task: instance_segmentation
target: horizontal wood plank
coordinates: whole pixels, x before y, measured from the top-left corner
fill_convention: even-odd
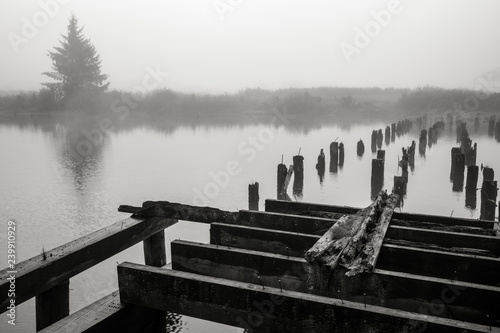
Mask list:
[[[459,321],[447,318],[437,318],[425,314],[408,312],[339,299],[331,298],[268,287],[263,289],[259,284],[252,284],[182,272],[123,262],[118,268],[119,286],[121,300],[127,303],[150,307],[156,309],[175,312],[245,328],[281,332],[302,332],[321,331],[338,332],[355,331],[360,332],[385,331],[418,332],[420,327],[427,332],[500,332],[499,328]]]

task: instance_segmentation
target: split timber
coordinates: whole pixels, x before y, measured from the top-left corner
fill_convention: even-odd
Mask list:
[[[18,265],[16,289],[20,291],[16,304],[58,287],[80,272],[138,242],[143,241],[147,265],[124,263],[118,265],[119,290],[71,315],[63,315],[44,325],[43,332],[79,331],[84,332],[103,332],[112,327],[121,331],[164,331],[165,311],[173,312],[247,329],[251,332],[326,332],[500,332],[500,242],[494,222],[394,212],[373,270],[350,277],[346,276],[346,269],[339,267],[332,269],[310,264],[304,259],[304,254],[343,214],[355,214],[360,208],[271,200],[266,200],[266,212],[243,210],[222,220],[204,221],[210,224],[210,244],[202,244],[181,240],[171,241],[172,267],[164,266],[164,229],[175,223],[175,219],[163,216],[129,218],[112,226],[48,252],[50,259],[33,258]],[[7,269],[0,272],[0,304],[4,310],[7,303]],[[123,211],[136,212],[142,208],[122,207]]]

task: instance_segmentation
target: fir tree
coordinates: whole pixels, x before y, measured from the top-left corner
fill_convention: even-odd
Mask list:
[[[50,89],[55,95],[58,100],[62,99],[68,100],[78,96],[91,97],[95,97],[107,90],[109,83],[105,82],[109,76],[101,73],[101,60],[93,44],[83,35],[83,27],[79,28],[77,18],[73,14],[69,21],[67,35],[62,35],[61,46],[54,48],[54,51],[49,51],[48,55],[51,59],[53,72],[44,72],[43,74],[53,79],[58,82],[46,83],[41,84]]]

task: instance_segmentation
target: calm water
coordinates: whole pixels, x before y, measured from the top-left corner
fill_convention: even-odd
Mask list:
[[[140,205],[147,200],[165,200],[189,204],[208,205],[227,210],[247,209],[247,185],[256,181],[260,183],[260,208],[264,211],[264,198],[276,198],[276,168],[282,157],[288,166],[299,149],[304,157],[304,187],[301,196],[293,196],[291,183],[288,193],[295,200],[362,207],[370,204],[370,182],[371,164],[370,137],[372,129],[384,128],[388,123],[379,122],[367,125],[284,126],[278,121],[263,120],[246,126],[235,121],[224,126],[204,125],[200,121],[195,125],[173,125],[167,117],[134,125],[111,118],[114,128],[100,138],[98,119],[86,120],[57,119],[47,116],[28,117],[0,119],[0,194],[0,217],[3,222],[13,218],[17,223],[17,260],[21,261],[87,234],[129,216],[116,210],[120,204]],[[447,125],[437,144],[427,149],[425,157],[416,154],[415,170],[410,172],[407,194],[401,211],[479,218],[479,211],[465,208],[465,192],[453,192],[450,180],[450,148],[456,145],[454,127],[451,132]],[[71,313],[106,295],[117,288],[116,263],[126,261],[143,263],[142,248],[140,244],[71,279]],[[478,144],[477,161],[500,171],[500,145],[485,133],[487,124],[483,122],[478,133],[468,126],[471,139]],[[418,138],[419,128],[415,125],[412,131],[388,145],[382,143],[386,153],[384,189],[392,189],[394,175],[398,174],[397,160],[402,148]],[[315,168],[316,159],[321,148],[328,152],[329,143],[337,139],[345,144],[345,165],[334,174],[328,171],[329,154],[327,153],[327,169],[322,183]],[[166,238],[209,242],[208,226],[182,221],[166,231]],[[34,300],[18,307],[16,332],[34,332]],[[191,318],[177,317],[177,330],[197,332],[207,331],[206,323]],[[360,138],[365,142],[366,150],[362,159],[356,155],[356,143]],[[235,328],[211,324],[213,332],[234,332],[239,330]],[[0,248],[6,249],[6,226],[0,232]],[[4,317],[0,322],[0,332],[11,330]],[[6,266],[6,250],[0,260],[1,268]]]

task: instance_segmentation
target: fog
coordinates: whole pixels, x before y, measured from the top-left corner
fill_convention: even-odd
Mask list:
[[[169,75],[157,86],[185,92],[216,93],[233,92],[250,87],[273,89],[293,87],[341,86],[360,87],[418,87],[428,85],[449,88],[474,88],[474,80],[484,74],[500,67],[500,44],[497,37],[500,31],[500,1],[461,1],[422,1],[335,1],[259,0],[153,1],[40,0],[36,1],[1,1],[0,6],[1,33],[0,90],[38,90],[46,78],[40,73],[50,70],[51,62],[46,52],[59,45],[60,34],[65,34],[70,14],[75,13],[87,37],[91,39],[101,57],[103,73],[110,74],[111,89],[128,90],[142,83],[148,68],[155,68]]]

